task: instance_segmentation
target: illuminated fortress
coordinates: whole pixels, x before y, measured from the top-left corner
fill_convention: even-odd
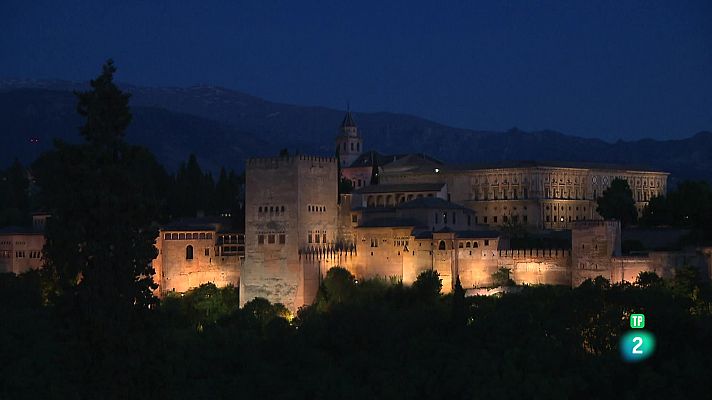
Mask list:
[[[204,283],[239,286],[241,304],[260,296],[294,310],[314,300],[322,278],[334,265],[349,269],[358,279],[375,277],[394,278],[410,285],[424,269],[438,270],[446,293],[452,289],[457,276],[466,290],[492,286],[494,272],[507,267],[516,284],[547,284],[578,285],[585,279],[603,276],[612,282],[633,281],[641,271],[653,271],[664,277],[672,276],[676,268],[688,265],[698,266],[709,277],[712,266],[710,248],[692,248],[681,251],[653,251],[637,255],[621,255],[621,228],[617,221],[604,221],[596,212],[596,200],[616,177],[629,181],[639,214],[653,196],[666,194],[668,173],[640,168],[578,163],[507,162],[494,165],[451,166],[422,154],[383,155],[373,151],[363,152],[363,141],[350,111],[346,114],[336,139],[338,158],[300,155],[250,159],[246,161],[245,227],[232,226],[228,217],[205,217],[176,221],[161,228],[156,244],[159,253],[154,262],[159,297],[171,292],[183,292]],[[18,273],[41,266],[40,252],[44,242],[41,229],[45,216],[38,214],[34,230],[0,232],[0,270]],[[569,245],[532,248],[515,247],[504,232],[510,226],[525,226],[532,232],[566,233]],[[339,193],[339,174],[354,187],[350,193]]]

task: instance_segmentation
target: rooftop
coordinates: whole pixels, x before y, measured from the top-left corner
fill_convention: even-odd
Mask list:
[[[366,193],[380,193],[403,192],[415,192],[436,191],[440,191],[445,184],[443,183],[415,183],[411,184],[386,184],[370,185],[355,191],[355,193],[365,194]]]
[[[33,227],[19,226],[8,226],[0,228],[0,235],[43,235],[43,232],[35,229]]]
[[[646,166],[630,164],[616,164],[585,162],[557,161],[514,160],[504,160],[485,163],[452,165],[446,166],[442,170],[460,171],[465,170],[498,169],[521,168],[552,167],[557,168],[587,169],[612,170],[640,171],[653,172],[664,172]]]
[[[455,203],[436,197],[423,197],[399,204],[396,208],[403,209],[420,209],[424,208],[433,209],[456,209],[458,210],[473,211],[470,209]]]

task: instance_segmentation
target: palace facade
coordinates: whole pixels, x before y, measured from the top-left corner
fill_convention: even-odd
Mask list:
[[[156,242],[159,253],[154,263],[159,296],[184,291],[204,283],[239,286],[241,304],[260,296],[294,310],[313,301],[328,268],[343,266],[360,279],[376,277],[394,278],[410,285],[423,270],[434,269],[439,272],[445,292],[451,291],[458,276],[466,290],[489,286],[499,268],[510,268],[512,279],[519,284],[546,284],[577,285],[586,279],[602,276],[614,282],[633,281],[641,271],[653,271],[664,277],[673,276],[677,267],[696,266],[709,278],[712,271],[712,248],[691,248],[678,251],[652,251],[635,255],[621,254],[621,228],[617,221],[604,221],[596,212],[596,200],[615,178],[627,179],[640,213],[652,197],[666,194],[668,173],[638,167],[556,162],[508,162],[485,165],[449,165],[423,154],[388,155],[363,150],[363,141],[352,114],[347,112],[336,139],[338,157],[296,155],[246,160],[244,226],[233,226],[229,218],[197,218],[178,221],[162,227]],[[40,229],[30,231],[6,230],[0,233],[0,269],[17,273],[41,266],[40,253],[44,240]],[[525,225],[532,231],[566,233],[568,246],[525,248],[513,246],[501,227]],[[354,185],[352,193],[338,193],[339,172]]]

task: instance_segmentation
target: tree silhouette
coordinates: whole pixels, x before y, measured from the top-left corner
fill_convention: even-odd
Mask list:
[[[602,196],[597,199],[598,206],[597,211],[604,219],[616,219],[620,221],[622,226],[627,226],[637,221],[637,211],[635,207],[635,203],[632,192],[627,181],[622,179],[616,178],[611,183],[610,187],[605,190]]]

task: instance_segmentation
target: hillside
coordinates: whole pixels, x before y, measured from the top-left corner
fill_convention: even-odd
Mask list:
[[[214,87],[168,88],[151,88],[121,85],[133,94],[131,102],[135,120],[126,135],[129,141],[150,147],[169,168],[173,168],[191,152],[196,153],[203,164],[212,169],[225,165],[241,170],[246,156],[275,154],[282,148],[304,153],[333,154],[333,141],[344,111],[320,107],[298,106],[271,102],[240,92]],[[377,113],[357,113],[356,118],[365,140],[365,146],[385,153],[424,152],[449,163],[474,163],[505,160],[547,160],[600,162],[644,165],[672,172],[676,178],[700,178],[712,180],[712,132],[702,132],[686,139],[662,141],[648,139],[610,143],[601,140],[576,137],[553,131],[524,132],[514,129],[504,132],[478,131],[450,127],[410,115],[381,112]],[[82,88],[77,84],[59,81],[0,81],[0,129],[6,139],[0,162],[6,165],[14,156],[26,161],[51,145],[52,137],[77,141],[77,127],[81,122],[75,111],[75,102],[70,90]],[[40,145],[30,145],[29,137],[40,137]]]

